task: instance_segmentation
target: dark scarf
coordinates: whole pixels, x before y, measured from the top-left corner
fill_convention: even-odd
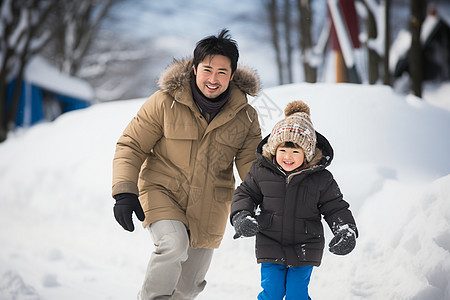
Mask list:
[[[209,98],[204,95],[200,90],[196,84],[195,75],[192,74],[191,79],[191,86],[194,100],[203,116],[210,122],[218,113],[228,100],[230,95],[230,87],[220,95],[216,98]],[[205,114],[206,112],[209,116],[209,120]]]

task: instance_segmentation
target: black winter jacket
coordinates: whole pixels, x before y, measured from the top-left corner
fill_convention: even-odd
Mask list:
[[[287,175],[276,167],[268,153],[263,153],[263,145],[267,142],[268,136],[259,144],[257,151],[257,157],[245,179],[236,190],[232,201],[230,219],[239,211],[244,210],[248,211],[257,219],[260,230],[256,237],[256,255],[258,263],[265,262],[276,263],[296,267],[306,265],[320,266],[325,243],[322,222],[322,215],[333,232],[342,224],[352,224],[356,225],[348,204],[343,197],[338,185],[330,172],[326,168],[331,162],[333,158],[333,150],[327,139],[316,131],[317,136],[316,153],[313,159],[303,170]],[[259,213],[255,213],[258,209]]]

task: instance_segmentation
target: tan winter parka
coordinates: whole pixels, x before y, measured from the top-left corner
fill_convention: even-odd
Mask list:
[[[245,178],[255,157],[256,148],[261,139],[261,132],[256,110],[248,104],[246,95],[256,95],[260,88],[258,76],[253,70],[239,66],[230,85],[230,98],[221,110],[209,124],[202,115],[194,102],[190,84],[192,68],[192,60],[176,60],[164,72],[158,82],[160,90],[148,98],[136,115],[127,126],[117,143],[113,166],[113,181],[112,194],[127,193],[137,194],[145,213],[144,227],[158,220],[173,219],[182,221],[189,229],[191,248],[216,248],[220,245],[225,229],[235,185],[233,170],[234,161],[241,179]]]

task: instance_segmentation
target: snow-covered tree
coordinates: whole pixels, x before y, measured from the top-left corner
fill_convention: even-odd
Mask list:
[[[312,36],[313,16],[313,12],[311,6],[311,0],[298,0],[299,22],[299,29],[300,35],[299,39],[302,59],[302,63],[304,71],[305,81],[312,83],[316,82],[317,78],[317,67],[318,69],[317,61]]]
[[[148,77],[140,75],[151,60],[148,56],[157,55],[156,51],[148,51],[152,44],[143,46],[147,41],[137,40],[110,30],[105,23],[117,22],[121,21],[117,15],[117,11],[132,5],[140,5],[135,0],[81,0],[79,1],[62,1],[58,3],[57,10],[50,14],[51,26],[57,27],[54,37],[42,53],[45,57],[59,66],[60,71],[69,75],[82,78],[90,83],[95,88],[96,100],[103,101],[131,98],[142,96],[142,91],[148,84]]]
[[[62,72],[72,76],[78,74],[83,61],[95,38],[100,24],[111,6],[121,0],[89,0],[67,1],[41,0],[2,0],[0,4],[0,143],[6,139],[8,131],[13,128],[19,102],[24,68],[32,56],[43,50],[47,46],[47,57],[59,65]],[[14,91],[10,103],[6,103],[7,99],[7,85],[14,79],[15,81]]]
[[[160,58],[167,56],[167,53],[163,53],[159,50],[153,48],[152,40],[140,39],[119,35],[107,29],[102,29],[99,32],[91,49],[83,60],[83,63],[77,75],[87,81],[95,88],[96,98],[99,102],[121,99],[129,99],[147,96],[157,89],[156,83],[160,68],[166,67]],[[149,74],[148,70],[153,68],[157,71],[152,78]],[[159,64],[162,67],[154,67]]]
[[[296,64],[294,58],[296,53],[300,53],[301,65],[303,69],[306,82],[315,82],[317,74],[317,56],[314,49],[312,33],[313,33],[313,21],[312,0],[296,0],[298,1],[288,0],[281,1],[273,0],[266,0],[265,3],[271,35],[271,43],[274,49],[276,58],[278,73],[278,80],[279,84],[294,83],[294,71]]]
[[[279,84],[284,84],[283,63],[283,59],[282,61],[283,56],[281,52],[281,44],[279,31],[278,26],[278,4],[276,0],[268,0],[266,3],[266,7],[268,12],[269,18],[269,24],[271,32],[271,40],[273,47],[275,51],[277,65],[278,73],[278,80]]]
[[[46,17],[54,6],[55,1],[37,0],[2,0],[0,6],[0,142],[5,140],[9,129],[15,118],[18,103],[20,87],[25,65],[34,54],[40,51],[42,48],[51,37],[50,31],[46,30],[42,30],[42,25]],[[16,83],[11,103],[7,107],[6,103],[7,89],[7,84],[11,79],[16,79]]]
[[[83,60],[91,46],[98,31],[101,22],[106,15],[111,7],[118,0],[79,0],[75,1],[57,1],[55,8],[51,15],[52,22],[51,26],[55,28],[55,35],[51,42],[51,53],[52,57],[58,64],[61,71],[66,74],[71,75],[77,75],[82,65]]]
[[[426,14],[427,3],[421,0],[412,0],[411,3],[410,31],[411,33],[411,48],[409,58],[409,65],[411,77],[412,84],[411,85],[411,91],[418,97],[422,97],[423,66],[423,57],[421,39],[421,32],[422,24],[425,18]]]
[[[390,0],[362,0],[362,2],[365,6],[367,10],[367,28],[366,39],[362,41],[367,48],[368,55],[369,79],[369,84],[375,84],[383,76],[383,84],[390,84],[389,61],[390,33],[389,13],[390,11]],[[383,75],[380,77],[380,63],[383,67]]]

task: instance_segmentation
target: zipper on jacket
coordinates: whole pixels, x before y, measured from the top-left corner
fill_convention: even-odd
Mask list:
[[[307,172],[313,173],[316,169],[319,169],[323,167],[324,170],[325,166],[323,165],[316,165],[309,168],[306,168],[294,173],[289,174],[286,179],[287,183],[289,183],[293,177],[300,174],[304,172],[306,173]]]
[[[286,176],[286,184],[289,184],[292,178],[297,175],[301,174],[301,173],[306,171],[311,169],[309,168],[307,169],[303,169],[297,172],[293,173],[290,174]]]

